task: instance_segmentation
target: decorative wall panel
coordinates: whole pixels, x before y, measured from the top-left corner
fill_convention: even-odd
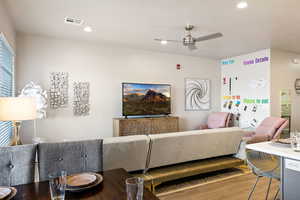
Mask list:
[[[73,108],[73,112],[75,116],[80,116],[89,115],[90,109],[89,99],[90,91],[90,86],[89,82],[74,82],[73,86],[74,94]]]
[[[52,72],[50,75],[50,88],[49,92],[50,108],[55,109],[57,109],[62,107],[66,107],[68,104],[68,73],[64,72]]]

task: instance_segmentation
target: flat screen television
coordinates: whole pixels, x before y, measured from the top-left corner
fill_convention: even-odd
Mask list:
[[[155,84],[133,83],[122,83],[123,98],[122,101],[123,116],[128,116],[151,115],[166,115],[171,114],[171,85],[167,84]]]

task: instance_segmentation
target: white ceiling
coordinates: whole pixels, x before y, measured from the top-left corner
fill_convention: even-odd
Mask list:
[[[28,33],[51,36],[61,38],[66,38],[118,44],[136,48],[199,56],[204,56],[214,58],[223,58],[242,54],[265,48],[274,47],[291,51],[300,52],[300,47],[297,43],[300,39],[300,13],[298,9],[300,5],[300,0],[249,0],[249,9],[239,10],[235,7],[237,0],[6,0],[7,6],[15,23],[18,32]],[[196,25],[197,29],[193,32],[193,36],[200,36],[207,33],[222,32],[225,36],[219,39],[198,43],[198,50],[190,52],[180,44],[170,44],[163,46],[153,40],[154,38],[181,39],[184,33],[183,28],[187,23]],[[84,33],[80,27],[66,25],[63,20],[66,16],[81,18],[94,29],[93,33]]]

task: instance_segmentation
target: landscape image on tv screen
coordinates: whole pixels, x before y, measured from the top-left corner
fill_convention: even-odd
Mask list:
[[[149,84],[127,83],[123,83],[123,116],[144,115],[156,115],[171,114],[171,86],[166,84]]]

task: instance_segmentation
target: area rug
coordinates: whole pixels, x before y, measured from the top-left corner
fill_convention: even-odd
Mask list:
[[[187,190],[201,186],[207,184],[232,178],[235,177],[240,176],[251,173],[251,172],[246,165],[243,165],[238,167],[227,169],[222,170],[215,172],[208,173],[195,176],[181,179],[164,183],[156,187],[156,194],[158,197],[170,194],[181,191]]]

